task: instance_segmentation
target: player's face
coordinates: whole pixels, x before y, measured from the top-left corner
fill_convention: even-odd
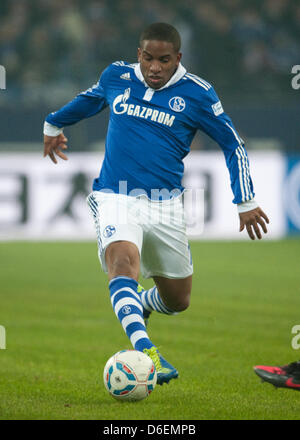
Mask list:
[[[140,63],[141,71],[147,84],[154,89],[158,89],[162,87],[167,83],[174,73],[179,65],[182,54],[175,51],[172,43],[164,41],[150,40],[144,40],[140,48],[138,48],[138,60]]]

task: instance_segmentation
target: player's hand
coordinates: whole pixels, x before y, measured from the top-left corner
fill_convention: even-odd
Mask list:
[[[258,239],[262,239],[261,228],[265,234],[267,231],[266,223],[269,224],[269,220],[267,216],[260,207],[254,209],[243,213],[239,213],[240,221],[240,233],[246,227],[249,237],[253,240],[255,240],[255,234]]]
[[[64,160],[68,160],[67,156],[62,152],[62,150],[66,150],[68,148],[66,144],[66,143],[68,139],[64,136],[63,132],[57,136],[52,136],[44,135],[44,157],[49,156],[53,163],[57,164],[57,161],[55,155],[59,157]]]

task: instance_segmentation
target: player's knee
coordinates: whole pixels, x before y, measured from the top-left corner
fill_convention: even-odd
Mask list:
[[[177,311],[181,312],[186,310],[186,308],[187,310],[190,304],[190,300],[189,297],[184,298],[178,305],[177,310]]]
[[[123,247],[115,248],[111,247],[108,251],[106,255],[106,261],[108,269],[110,279],[119,276],[127,276],[131,278],[137,279],[139,271],[139,262],[138,257],[131,247],[127,248]]]
[[[189,307],[192,288],[192,275],[184,279],[169,279],[161,277],[153,277],[162,300],[167,308],[176,313],[181,312],[185,310]]]
[[[133,264],[133,262],[132,258],[128,255],[117,255],[110,261],[110,265],[111,269],[112,270],[116,272],[124,270],[129,271]]]
[[[175,312],[182,312],[186,310],[189,307],[190,303],[190,292],[186,292],[184,295],[180,295],[180,297],[177,297],[175,301],[172,303],[170,308]]]
[[[131,278],[136,278],[138,270],[135,264],[134,265],[134,260],[128,255],[124,255],[120,256],[117,256],[113,259],[111,260],[108,268],[111,275],[111,277],[122,276],[127,276]]]

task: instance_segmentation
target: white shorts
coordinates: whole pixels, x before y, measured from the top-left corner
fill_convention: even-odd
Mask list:
[[[140,254],[140,268],[143,278],[149,278],[155,276],[162,276],[168,278],[185,278],[193,274],[193,266],[190,248],[187,240],[183,206],[181,196],[165,201],[151,201],[145,196],[133,197],[119,194],[94,191],[87,197],[87,201],[93,215],[98,241],[98,254],[103,269],[106,273],[105,251],[109,244],[116,241],[129,241],[136,245]]]

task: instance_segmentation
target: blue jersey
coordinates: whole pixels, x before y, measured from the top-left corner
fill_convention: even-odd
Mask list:
[[[233,202],[237,204],[254,199],[253,186],[249,171],[248,157],[242,140],[236,131],[230,119],[223,110],[222,105],[211,84],[197,76],[190,73],[180,64],[176,72],[165,86],[157,90],[151,89],[144,80],[139,64],[131,64],[121,61],[112,64],[104,70],[97,84],[76,96],[72,101],[59,110],[48,115],[46,121],[55,126],[61,128],[101,112],[105,107],[110,106],[110,118],[106,140],[105,155],[99,177],[94,180],[93,190],[110,190],[116,193],[120,192],[120,181],[124,184],[128,193],[136,195],[140,191],[146,193],[150,199],[154,189],[160,191],[166,188],[165,194],[183,190],[182,183],[184,168],[183,159],[189,153],[191,143],[198,129],[206,133],[217,142],[223,151],[230,176],[231,186],[234,196]]]

